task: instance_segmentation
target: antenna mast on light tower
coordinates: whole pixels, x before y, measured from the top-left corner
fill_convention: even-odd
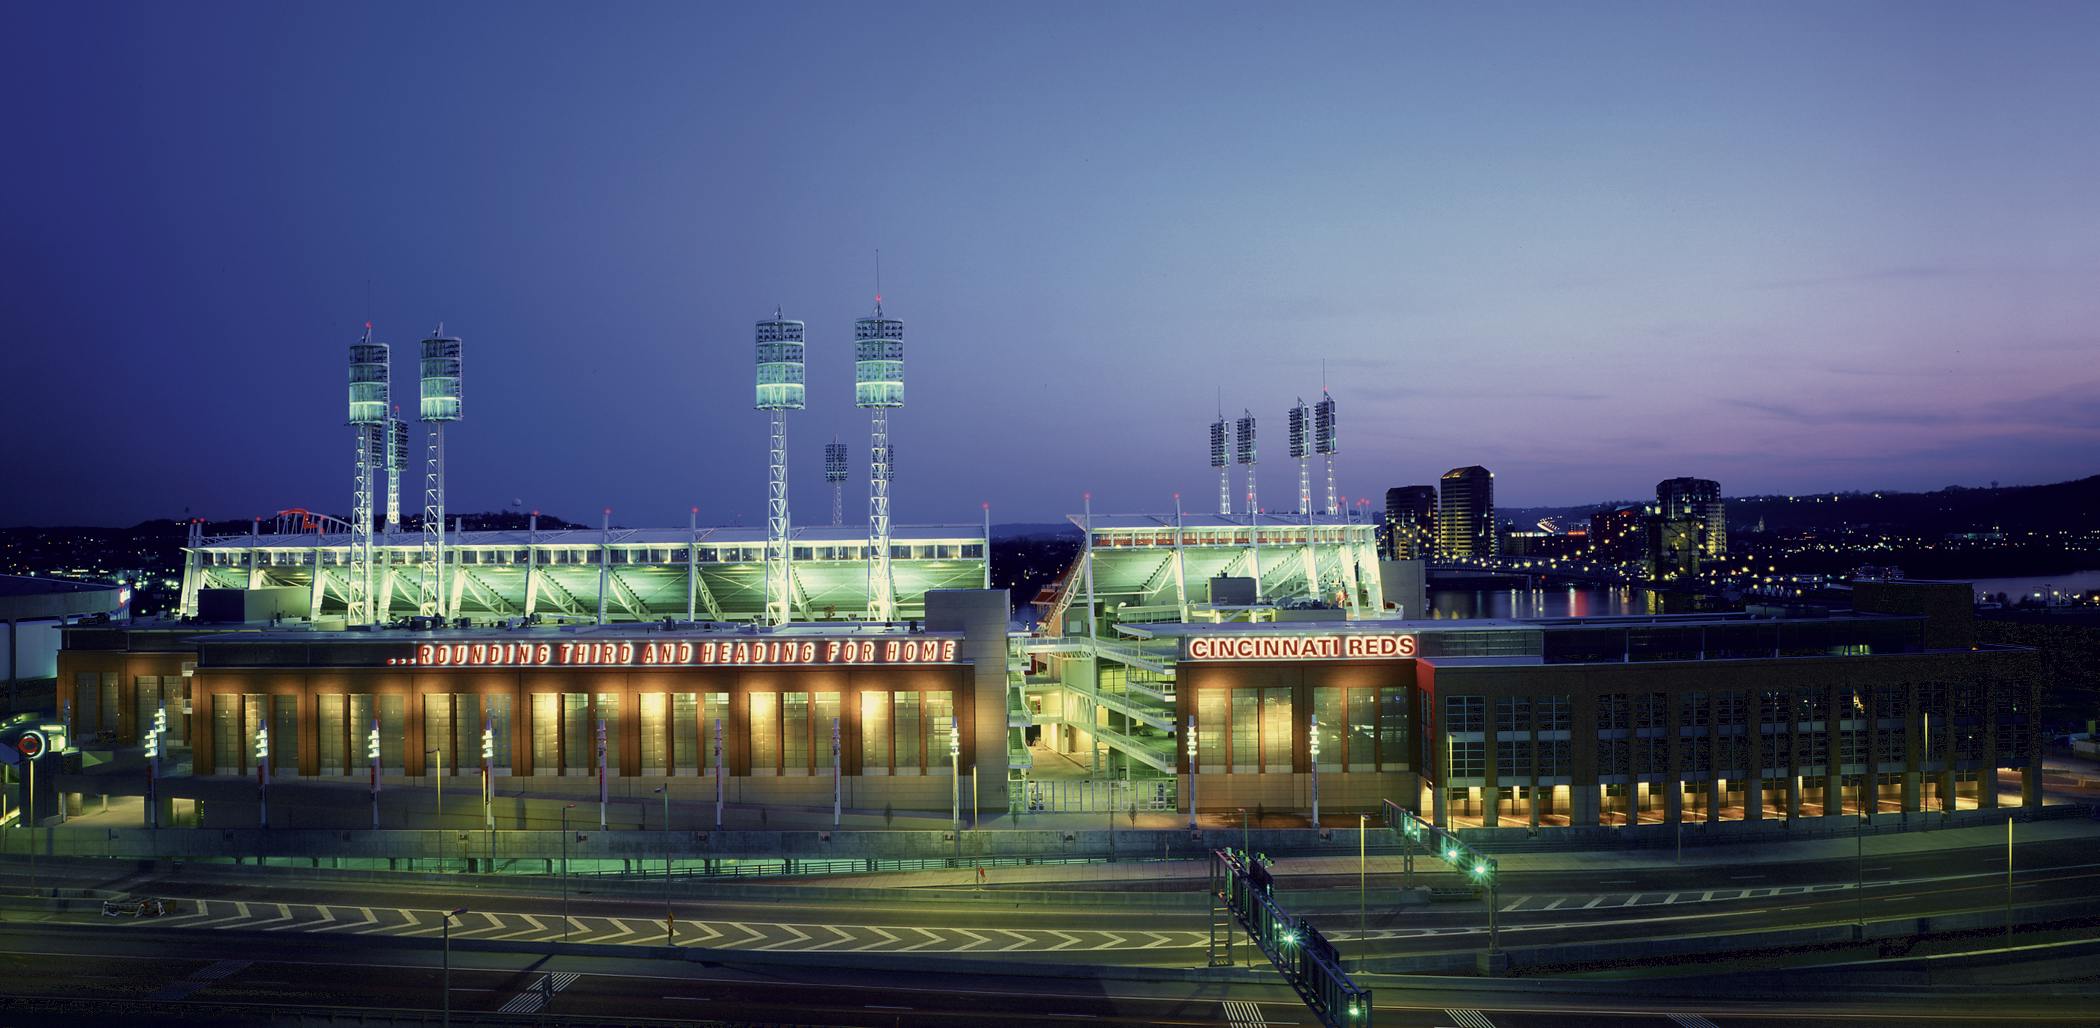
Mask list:
[[[381,445],[389,418],[390,354],[387,344],[371,342],[371,324],[367,321],[362,339],[349,350],[349,422],[356,436],[355,484],[350,529],[348,582],[346,588],[346,624],[369,624],[377,620],[372,593],[373,564],[374,478],[382,455]]]
[[[888,439],[888,410],[904,406],[903,360],[904,350],[902,321],[883,317],[878,250],[876,267],[877,281],[874,315],[855,322],[856,372],[855,388],[856,406],[871,410],[870,518],[867,596],[869,620],[888,621],[895,620],[893,575],[890,554],[890,487],[893,476],[894,449]]]
[[[1247,467],[1247,512],[1250,526],[1251,570],[1258,603],[1261,595],[1261,580],[1258,491],[1256,481],[1257,448],[1256,443],[1256,420],[1249,410],[1243,409],[1243,414],[1237,421],[1236,462]]]
[[[463,419],[463,347],[461,339],[444,335],[442,322],[433,334],[421,342],[419,416],[427,425],[426,462],[419,584],[418,613],[425,616],[449,616],[444,570],[445,549],[444,524],[446,513],[445,425]]]
[[[1230,457],[1230,428],[1222,412],[1222,400],[1220,399],[1219,416],[1210,426],[1210,465],[1217,470],[1219,475],[1219,516],[1229,516],[1232,512]]]
[[[832,488],[832,526],[837,527],[842,525],[843,511],[843,485],[848,475],[848,448],[834,437],[833,441],[825,445],[825,480]]]
[[[1337,495],[1334,473],[1335,456],[1338,452],[1337,407],[1333,398],[1329,395],[1323,382],[1322,396],[1314,411],[1314,439],[1316,452],[1324,457],[1326,477],[1326,511],[1330,516],[1342,512]]]
[[[792,580],[789,545],[790,523],[787,482],[786,413],[806,407],[804,356],[804,322],[784,319],[778,307],[773,319],[756,323],[757,382],[755,407],[771,415],[767,541],[765,553],[766,593],[765,621],[777,625],[789,622],[792,612]]]

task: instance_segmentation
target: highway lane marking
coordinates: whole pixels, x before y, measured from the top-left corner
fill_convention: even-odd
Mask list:
[[[281,922],[290,922],[292,918],[287,905],[280,903],[272,903],[267,905],[276,907],[279,915],[277,917],[244,925],[244,929],[252,929]]]
[[[1125,940],[1123,935],[1116,933],[1103,931],[1099,933],[1109,940],[1101,945],[1091,948],[1097,951],[1115,948],[1121,945]]]
[[[1629,906],[1637,904],[1644,894],[1637,893],[1632,895],[1619,906]]]
[[[894,933],[884,928],[871,928],[870,930],[882,938],[872,940],[860,946],[853,948],[850,952],[856,952],[862,950],[884,945],[894,945],[900,943],[901,939]]]
[[[963,946],[961,950],[967,950],[986,943],[990,941],[987,937],[973,930],[957,928],[950,930],[962,935],[970,936],[974,941]]]
[[[802,931],[794,925],[775,925],[793,934],[794,938],[790,939],[784,938],[757,948],[761,951],[773,950],[792,943],[807,942],[810,938],[809,934]]]
[[[845,942],[852,941],[855,937],[843,928],[833,925],[824,925],[819,927],[838,936],[839,938],[808,948],[812,951],[822,950]]]
[[[406,910],[395,908],[379,908],[378,912],[381,916],[375,918],[376,923],[372,927],[360,928],[350,934],[360,935],[378,933],[392,933],[397,929],[414,923],[414,919]],[[387,923],[385,918],[387,914],[397,915],[403,918],[403,925],[395,925]]]
[[[1567,901],[1567,897],[1561,897],[1554,900],[1542,909],[1546,911],[1557,909]]]
[[[1476,1009],[1454,1008],[1447,1008],[1443,1012],[1454,1021],[1458,1028],[1495,1028],[1493,1022],[1481,1011]]]
[[[1506,913],[1514,911],[1521,907],[1530,897],[1526,896],[1520,896],[1502,908],[1502,912]]]
[[[1605,897],[1599,896],[1592,899],[1584,905],[1583,909],[1588,909],[1593,908],[1602,903]]]
[[[345,928],[362,928],[377,923],[377,919],[370,907],[351,907],[359,912],[363,920],[355,922],[348,921],[333,923],[325,927],[313,929],[314,932],[325,932]]]
[[[722,937],[723,933],[708,922],[700,921],[687,921],[687,926],[704,931],[708,934],[698,939],[678,938],[677,945],[697,945],[718,938]]]
[[[197,928],[206,927],[226,922],[249,919],[251,915],[247,903],[238,901],[233,901],[237,913],[221,917],[210,921],[200,922],[186,927]]]
[[[993,930],[1013,937],[1016,941],[1009,945],[1001,948],[1000,953],[1028,945],[1036,941],[1034,938],[1011,930],[1000,929]]]
[[[1061,950],[1070,946],[1077,945],[1081,940],[1077,935],[1061,930],[1048,930],[1051,934],[1063,937],[1066,941],[1050,948],[1050,951]]]
[[[490,941],[509,939],[528,934],[548,934],[549,928],[532,914],[514,914],[528,923],[530,927],[509,932],[502,935],[490,936]],[[490,914],[491,920],[496,920],[495,915]]]

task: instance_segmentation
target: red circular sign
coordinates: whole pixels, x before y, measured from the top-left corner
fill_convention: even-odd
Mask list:
[[[27,732],[18,740],[17,747],[24,757],[33,759],[39,756],[44,751],[45,739],[39,732]]]

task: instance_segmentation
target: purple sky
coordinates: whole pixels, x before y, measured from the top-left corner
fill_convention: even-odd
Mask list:
[[[0,164],[0,318],[10,399],[0,419],[14,450],[0,523],[101,523],[350,504],[343,354],[368,316],[401,356],[440,319],[468,345],[468,421],[451,435],[454,509],[524,504],[583,519],[609,504],[624,524],[763,522],[765,418],[751,409],[752,322],[778,305],[809,323],[812,410],[791,419],[797,521],[829,520],[819,446],[837,432],[865,471],[866,419],[849,407],[851,319],[868,310],[879,246],[888,311],[908,322],[909,406],[894,419],[904,521],[1043,520],[1076,509],[1083,489],[1105,510],[1165,509],[1177,487],[1200,509],[1215,493],[1203,437],[1218,397],[1263,419],[1265,501],[1295,505],[1282,428],[1293,397],[1317,398],[1322,357],[1343,416],[1342,491],[1361,496],[1474,462],[1493,467],[1506,505],[1637,497],[1670,475],[1716,477],[1730,494],[2061,480],[2100,471],[2100,4],[1905,4],[1226,7],[1222,5],[41,5],[16,8],[0,56],[9,141]],[[413,390],[412,364],[397,360],[397,396]]]

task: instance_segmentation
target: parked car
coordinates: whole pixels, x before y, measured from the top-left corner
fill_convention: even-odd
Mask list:
[[[102,907],[102,916],[113,917],[160,917],[168,912],[170,904],[158,898],[144,897],[131,897],[106,900]]]

